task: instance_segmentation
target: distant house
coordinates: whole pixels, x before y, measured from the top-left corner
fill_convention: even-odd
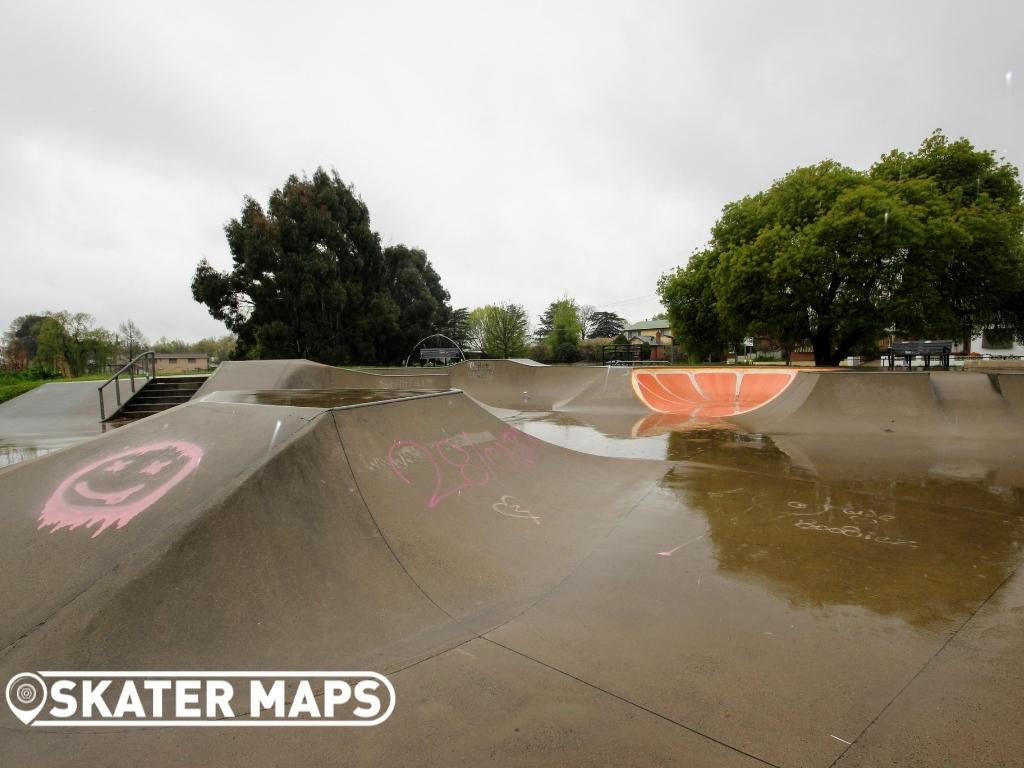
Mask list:
[[[155,353],[155,359],[156,371],[157,375],[210,370],[209,355],[200,353],[185,352],[181,353]]]
[[[625,328],[623,332],[631,343],[635,338],[652,344],[672,343],[671,330],[668,320],[655,320],[635,323]],[[664,337],[665,342],[661,341]]]
[[[668,360],[671,356],[671,349],[674,342],[671,333],[670,325],[668,320],[655,320],[635,323],[625,328],[623,332],[630,344],[648,344],[651,348],[651,360]]]
[[[965,348],[959,343],[954,351],[969,354],[973,353],[983,355],[990,355],[998,357],[1005,356],[1024,356],[1024,346],[1017,342],[1013,331],[991,328],[984,330],[982,334],[973,338]]]

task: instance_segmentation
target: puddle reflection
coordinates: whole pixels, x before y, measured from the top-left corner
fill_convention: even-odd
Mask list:
[[[205,398],[207,401],[222,402],[230,402],[284,406],[334,408],[442,393],[450,390],[438,389],[423,389],[403,390],[379,389],[308,389],[252,391],[218,391]]]
[[[719,571],[782,595],[793,607],[860,606],[882,616],[898,617],[919,628],[939,629],[958,617],[969,615],[1014,571],[1024,556],[1024,460],[1016,443],[926,440],[883,437],[768,436],[748,433],[724,424],[689,425],[683,430],[630,439],[622,424],[565,414],[519,414],[508,419],[532,435],[575,450],[613,456],[633,455],[682,462],[663,479],[663,487],[678,496],[682,504],[705,517]]]
[[[897,615],[915,625],[926,625],[971,612],[998,587],[1020,562],[1024,520],[1020,488],[996,496],[976,487],[976,508],[935,504],[927,495],[915,498],[910,494],[869,493],[826,482],[739,472],[678,469],[670,473],[662,483],[679,494],[683,504],[705,516],[720,571],[756,580],[775,591],[781,591],[794,606],[809,607],[843,604],[863,606],[881,615]]]
[[[0,445],[0,469],[9,466],[60,450],[60,447],[42,447],[28,446]]]

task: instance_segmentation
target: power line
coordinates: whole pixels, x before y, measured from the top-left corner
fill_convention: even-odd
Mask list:
[[[658,296],[657,292],[629,299],[606,303],[600,305],[596,305],[598,308],[615,306],[623,304],[631,303],[651,298]]]

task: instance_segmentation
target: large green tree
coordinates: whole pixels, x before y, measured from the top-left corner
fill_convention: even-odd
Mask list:
[[[65,357],[69,343],[69,337],[63,325],[55,317],[47,316],[40,321],[36,332],[37,344],[37,355],[34,362],[42,368],[51,371],[62,372],[66,365]]]
[[[569,318],[569,309],[575,316],[575,323],[580,325],[581,335],[589,320],[589,316],[594,312],[593,308],[589,306],[581,307],[571,298],[567,295],[563,295],[563,297],[551,302],[542,314],[538,316],[538,321],[533,334],[535,342],[549,344],[551,336],[555,329],[556,323],[556,313],[561,311],[561,321],[563,326]]]
[[[553,356],[559,357],[558,350],[564,348],[567,344],[577,348],[583,337],[583,323],[580,318],[579,308],[575,301],[567,296],[551,304],[551,329],[546,339],[547,344]]]
[[[15,318],[4,335],[5,365],[13,369],[19,369],[30,366],[37,355],[38,347],[38,325],[44,318],[44,314],[29,314]]]
[[[397,361],[403,359],[415,341],[414,335],[425,335],[448,321],[447,295],[423,251],[398,245],[383,251],[378,234],[371,228],[368,208],[338,175],[319,168],[310,178],[293,176],[271,194],[266,210],[252,198],[246,198],[240,218],[232,220],[224,227],[234,265],[229,272],[216,271],[204,258],[199,264],[192,283],[193,296],[237,336],[235,358],[306,358],[332,364]]]
[[[1024,252],[1024,207],[1018,171],[1013,165],[997,160],[994,151],[977,151],[967,139],[951,141],[938,131],[924,141],[918,151],[907,153],[894,150],[880,159],[870,170],[870,177],[908,191],[919,190],[925,181],[927,191],[941,198],[943,216],[931,219],[922,241],[909,244],[903,280],[927,280],[933,291],[922,297],[928,304],[904,302],[894,312],[895,325],[909,333],[954,335],[966,339],[991,326],[1024,335]]]
[[[470,312],[467,307],[452,309],[447,327],[441,330],[460,346],[464,350],[468,348],[471,344],[471,323]]]
[[[525,352],[528,335],[528,315],[524,307],[510,302],[502,302],[495,305],[487,305],[479,314],[482,349],[490,357],[502,358],[517,357]]]
[[[588,316],[584,331],[586,339],[601,338],[613,338],[622,333],[627,324],[626,320],[614,312],[604,311],[594,311]]]
[[[583,322],[580,317],[579,309],[574,300],[565,297],[552,305],[552,328],[546,339],[546,343],[550,354],[556,362],[570,363],[578,361],[581,356],[579,345],[583,337]]]
[[[104,328],[96,327],[94,318],[87,313],[63,311],[55,311],[15,318],[4,338],[8,366],[13,368],[34,367],[76,376],[100,370],[117,359],[118,345],[116,337]]]
[[[538,316],[536,325],[533,334],[534,340],[539,343],[545,343],[553,328],[553,315],[558,302],[552,302],[541,315]]]
[[[887,155],[868,172],[859,172],[831,161],[793,171],[768,190],[727,205],[713,230],[709,248],[684,269],[663,277],[659,287],[678,339],[691,349],[721,345],[723,335],[766,335],[786,347],[810,342],[818,365],[834,365],[851,351],[872,346],[886,330],[914,337],[966,336],[993,322],[1020,327],[1015,297],[1020,295],[1024,271],[1021,236],[1024,218],[1017,170],[962,140],[951,143],[937,132],[916,153]]]
[[[385,286],[398,311],[388,316],[392,323],[383,331],[384,343],[377,353],[382,362],[394,363],[406,358],[418,341],[435,332],[443,333],[450,328],[452,317],[452,310],[448,303],[450,294],[442,286],[440,279],[423,250],[397,245],[384,249],[385,272]]]
[[[658,289],[662,303],[669,308],[668,319],[675,333],[674,340],[681,344],[691,361],[719,361],[723,359],[730,338],[728,327],[717,311],[717,299],[714,287],[714,276],[719,261],[715,251],[702,251],[691,256],[686,266],[665,275],[659,280]]]
[[[472,349],[482,351],[484,348],[484,328],[488,307],[484,306],[475,308],[468,313],[466,322],[467,326],[466,334],[468,346]]]
[[[893,192],[871,184],[867,176],[828,160],[816,166],[795,170],[766,192],[727,206],[712,233],[712,248],[718,259],[714,281],[718,312],[728,327],[747,335],[767,335],[785,344],[803,338],[810,341],[818,365],[835,365],[857,345],[879,337],[890,321],[893,279],[905,257],[906,241],[919,238],[924,211],[905,206]]]

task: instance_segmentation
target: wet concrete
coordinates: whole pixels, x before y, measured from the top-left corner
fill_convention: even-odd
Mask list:
[[[847,434],[770,435],[752,432],[720,419],[691,423],[642,419],[621,415],[521,411],[487,408],[492,414],[536,437],[566,448],[602,456],[686,461],[766,473],[784,472],[794,476],[823,477],[850,483],[910,485],[919,491],[930,488],[932,497],[946,497],[964,487],[971,496],[1003,493],[1004,488],[1024,486],[1024,443],[1016,439],[999,438],[986,440],[961,438]]]
[[[651,435],[638,439],[631,438],[629,430],[636,421],[635,417],[597,416],[590,414],[577,414],[525,412],[488,408],[492,413],[532,436],[553,444],[590,454],[615,458],[665,459],[670,454],[668,434]]]
[[[12,401],[12,408],[0,411],[0,468],[49,454],[125,425],[130,421],[119,420],[103,423],[98,420],[98,408],[93,401],[96,386],[92,381],[69,384],[58,384],[34,397],[20,402]],[[349,389],[316,389],[216,391],[205,398],[212,402],[216,402],[330,409],[415,397],[449,391],[442,389],[379,389],[353,388]],[[126,398],[131,391],[122,387]]]
[[[206,397],[207,401],[315,408],[337,408],[418,397],[450,391],[445,389],[387,389],[350,388],[346,389],[305,389],[246,391],[218,391]]]
[[[28,438],[15,435],[4,439],[10,440],[12,444],[0,444],[0,469],[49,454],[89,438],[87,437],[73,437],[65,438],[55,437],[47,440],[35,441],[31,445]]]
[[[19,445],[0,445],[0,468],[15,464],[54,452],[64,446],[49,446],[43,447]]]
[[[805,439],[797,445],[719,424],[630,441],[598,419],[584,425],[577,415],[512,416],[527,432],[575,449],[625,455],[645,444],[647,454],[680,462],[663,478],[656,493],[620,525],[587,561],[532,611],[487,637],[776,765],[826,765],[840,757],[849,765],[1010,765],[1019,738],[1002,734],[1005,721],[1024,722],[1024,704],[1011,701],[1022,674],[1018,654],[1024,643],[1013,607],[998,609],[1000,593],[1024,560],[1024,494],[1016,445],[1005,443],[953,444],[902,441]],[[1003,639],[990,646],[973,617],[983,609]],[[974,744],[975,759],[958,746],[959,759],[947,763],[938,744]],[[988,717],[971,709],[970,731],[957,727],[960,707],[989,706]],[[943,675],[956,675],[957,693],[941,688]],[[628,675],[605,661],[629,658]],[[929,715],[934,705],[948,718],[941,727]],[[863,733],[878,749],[862,748]],[[917,748],[930,758],[915,763]],[[562,632],[585,624],[587,632]],[[1009,664],[1002,681],[995,670]]]
[[[342,752],[355,764],[646,764],[818,766],[1019,765],[1024,743],[1024,580],[1024,466],[1018,441],[908,437],[897,433],[761,434],[716,421],[686,426],[619,413],[491,411],[492,419],[459,393],[423,398],[423,390],[308,391],[224,393],[104,438],[0,475],[0,492],[11,506],[4,516],[8,654],[0,657],[3,671],[60,663],[98,668],[224,668],[234,664],[377,669],[393,677],[401,704],[382,727],[341,735],[300,730],[227,737],[217,731],[64,735],[9,730],[0,736],[19,765],[45,764],[47,757],[134,764],[157,755],[242,766],[264,759],[321,763]],[[180,491],[93,540],[87,530],[39,531],[37,517],[58,477],[128,444],[146,446],[171,434],[191,441],[207,455]],[[544,441],[523,440],[509,423]]]
[[[37,458],[90,439],[107,431],[112,426],[100,422],[97,387],[103,382],[86,381],[82,382],[54,382],[45,384],[0,405],[0,468]],[[131,393],[129,381],[121,381],[121,399],[127,398]],[[108,407],[113,408],[112,384],[108,389]]]

